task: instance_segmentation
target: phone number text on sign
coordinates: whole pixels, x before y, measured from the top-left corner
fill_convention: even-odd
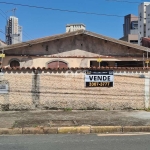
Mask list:
[[[113,82],[87,82],[86,85],[88,87],[112,87],[113,86]]]

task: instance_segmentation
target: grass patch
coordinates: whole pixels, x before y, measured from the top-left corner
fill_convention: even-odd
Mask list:
[[[72,111],[72,108],[64,108],[64,111]]]
[[[145,112],[146,111],[150,112],[150,106],[149,108],[145,108]]]

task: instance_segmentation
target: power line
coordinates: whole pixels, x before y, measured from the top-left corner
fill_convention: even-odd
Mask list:
[[[5,31],[0,30],[0,32],[6,36],[7,35],[3,32]],[[12,36],[12,38],[13,38],[13,37]]]
[[[25,43],[30,45],[28,46],[33,46],[29,43],[27,42],[21,42],[13,37],[10,38],[17,40],[15,41],[17,41],[21,43]],[[0,32],[4,34],[6,37],[6,35],[1,29]]]
[[[8,17],[7,14],[3,10],[0,9],[0,10],[4,15],[3,15],[0,13],[7,21]],[[23,34],[24,36],[27,37],[29,40],[31,40],[31,38],[29,38],[29,34],[26,33],[24,30],[25,33],[27,34],[25,35],[24,33]],[[15,10],[16,10],[16,7]],[[5,16],[4,16],[5,15]],[[28,35],[28,36],[27,36]],[[31,36],[30,37],[31,37]]]
[[[30,40],[31,39],[33,39],[28,33],[24,31],[23,34],[27,36],[26,37]]]
[[[7,17],[6,16],[4,16],[4,12],[1,9],[0,10],[2,13],[0,13],[3,18],[5,18],[7,20]],[[3,13],[3,14],[2,13]]]
[[[120,0],[104,0],[106,1],[110,1],[114,2],[112,1],[117,2],[122,2],[127,3],[140,4],[141,2],[132,1]]]
[[[5,4],[12,5],[16,5],[20,6],[33,8],[40,9],[51,10],[56,11],[60,11],[74,13],[84,14],[91,15],[103,16],[116,17],[123,17],[125,16],[118,15],[108,14],[104,14],[92,12],[88,12],[82,11],[84,12],[75,10],[62,9],[56,8],[46,7],[31,5],[16,3],[4,2],[0,2],[0,3]]]
[[[31,40],[27,35],[23,33],[24,37],[25,37],[30,40]]]
[[[20,43],[22,42],[16,39],[12,36],[11,37],[11,38],[19,42]],[[0,31],[0,32],[4,34],[6,36],[5,32],[1,30]]]
[[[66,12],[73,13],[85,14],[90,15],[104,16],[111,17],[117,17],[121,18],[125,16],[120,15],[110,14],[97,13],[93,12],[80,11],[74,10],[63,9],[48,7],[38,6],[34,5],[30,5],[18,3],[3,2],[0,1],[1,4],[14,5],[25,7],[35,8],[38,9],[42,9],[56,11]],[[132,1],[127,1],[125,0],[121,1],[117,0],[113,0],[112,1],[123,2],[130,2]],[[139,18],[137,17],[131,17],[134,18]],[[111,0],[105,0],[107,1],[111,1]],[[146,18],[146,19],[150,19],[150,18]],[[138,2],[133,2],[136,3]],[[140,3],[139,1],[138,3]],[[140,18],[142,18],[141,16]]]
[[[7,21],[8,16],[7,16],[6,12],[5,12],[1,9],[0,9],[3,14],[5,15]]]

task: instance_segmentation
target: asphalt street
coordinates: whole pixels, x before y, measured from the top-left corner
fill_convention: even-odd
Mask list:
[[[91,134],[89,135],[84,135],[80,134],[76,135],[71,134],[59,135],[25,135],[19,136],[21,135],[9,136],[0,136],[0,150],[149,150],[150,148],[150,134],[143,134],[139,133],[142,135],[136,134],[138,135],[119,134],[121,135],[106,135],[108,134],[102,135]]]

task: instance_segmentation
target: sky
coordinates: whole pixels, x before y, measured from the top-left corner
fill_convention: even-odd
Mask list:
[[[128,2],[119,2],[111,0],[54,0],[24,0],[26,1],[20,0],[7,0],[3,1],[0,0],[0,30],[0,39],[5,41],[5,35],[1,32],[5,32],[6,19],[6,15],[8,17],[13,15],[12,9],[14,8],[18,9],[16,11],[15,16],[19,18],[19,25],[23,27],[23,41],[27,41],[48,36],[65,33],[66,31],[66,25],[76,23],[82,23],[86,25],[86,30],[100,34],[110,37],[118,39],[123,36],[123,28],[124,16],[130,14],[138,15],[138,5],[144,0],[127,0]],[[75,11],[92,13],[101,14],[107,14],[105,15],[97,15],[91,14],[73,13],[69,12],[52,10],[48,9],[41,9],[28,7],[18,6],[20,5],[5,4],[1,3],[2,2],[13,3],[27,5],[34,5],[34,6],[50,8],[68,10],[75,10]],[[118,17],[106,16],[108,15],[119,15]],[[138,2],[140,3],[130,3],[129,2]]]

